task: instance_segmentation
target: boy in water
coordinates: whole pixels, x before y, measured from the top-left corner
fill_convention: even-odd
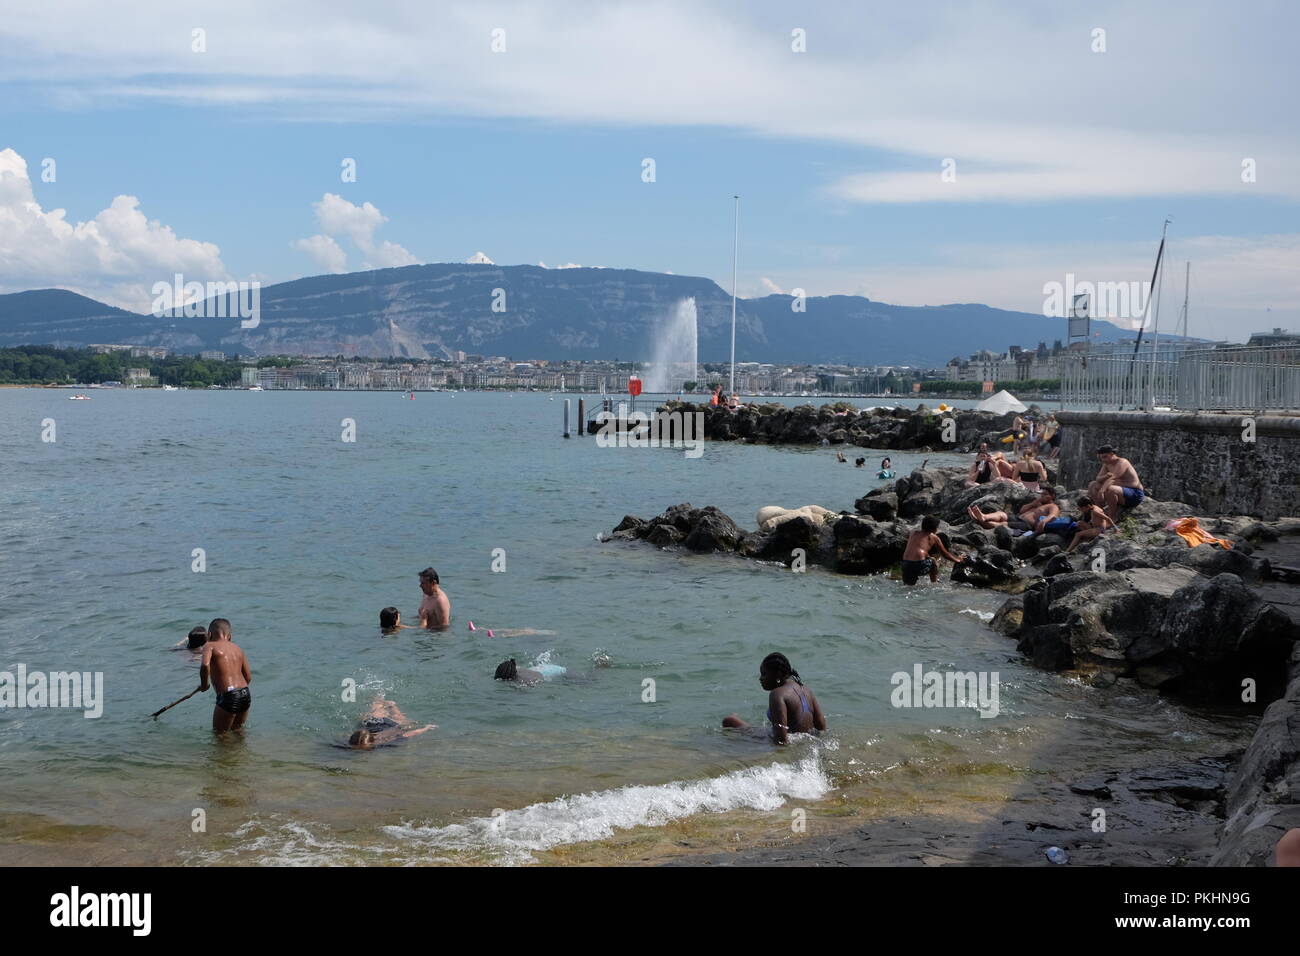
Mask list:
[[[201,651],[207,640],[208,629],[202,626],[196,626],[189,632],[187,639],[173,645],[173,649],[184,649],[192,651]]]
[[[386,635],[394,633],[400,629],[409,628],[411,625],[406,625],[401,622],[401,613],[397,608],[390,606],[381,610],[379,618],[382,633]]]
[[[441,590],[439,576],[435,569],[428,567],[419,573],[419,582],[424,597],[418,610],[420,626],[428,629],[443,630],[448,629],[450,622],[450,602],[446,594]]]
[[[956,556],[949,552],[937,534],[940,522],[937,516],[931,515],[924,518],[920,528],[911,532],[907,541],[902,561],[902,579],[904,584],[910,586],[915,585],[922,574],[928,574],[932,583],[938,583],[938,566],[928,552],[936,548],[946,558],[955,564],[965,560],[965,556]]]
[[[210,623],[201,661],[199,692],[206,692],[210,682],[216,693],[212,724],[214,733],[243,729],[251,706],[251,693],[248,686],[251,681],[251,673],[246,656],[240,647],[232,642],[230,621],[219,618]]]

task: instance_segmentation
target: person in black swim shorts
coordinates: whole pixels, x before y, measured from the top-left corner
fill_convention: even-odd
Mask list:
[[[428,724],[422,727],[418,727],[400,711],[396,704],[381,697],[376,697],[368,713],[361,719],[360,726],[349,738],[347,746],[356,749],[367,749],[391,744],[436,728],[436,724]]]

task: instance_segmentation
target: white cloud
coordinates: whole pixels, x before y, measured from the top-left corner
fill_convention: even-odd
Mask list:
[[[70,224],[63,209],[44,210],[36,199],[25,159],[11,148],[0,150],[0,289],[11,291],[50,287],[66,288],[119,307],[147,313],[152,301],[151,288],[156,281],[171,282],[177,272],[187,281],[210,281],[231,279],[216,244],[176,236],[172,228],[145,216],[136,197],[120,194],[91,220]]]
[[[1295,8],[1262,0],[1241,0],[1230,7],[1207,2],[1102,0],[1085,5],[937,2],[916,10],[884,0],[802,8],[797,23],[807,31],[807,53],[791,53],[788,5],[773,0],[721,7],[681,0],[626,4],[488,2],[430,13],[418,0],[366,5],[234,0],[180,7],[168,0],[136,0],[139,19],[123,18],[97,0],[31,7],[0,23],[0,82],[11,81],[67,110],[106,101],[222,104],[305,119],[356,120],[462,115],[613,125],[727,127],[775,138],[829,141],[887,151],[885,166],[855,173],[840,163],[829,193],[845,202],[1036,200],[1067,197],[1252,193],[1300,198],[1300,134],[1286,122],[1300,78],[1289,42],[1298,22]],[[201,20],[208,31],[208,53],[190,52],[190,29]],[[488,24],[505,28],[509,52],[491,54]],[[1240,163],[1246,156],[1259,160],[1258,183],[1240,183]],[[957,160],[957,181],[942,183],[938,163],[947,156]],[[1107,31],[1107,52],[1093,52],[1092,30],[1101,23]]]
[[[341,274],[347,271],[347,254],[332,237],[318,234],[308,238],[293,240],[291,246],[310,255],[322,268],[333,274]]]
[[[370,201],[357,205],[335,194],[325,193],[321,200],[312,204],[321,232],[309,238],[296,240],[290,245],[308,254],[321,266],[335,274],[347,271],[347,254],[335,237],[345,237],[364,257],[360,269],[369,270],[419,264],[419,260],[401,245],[386,240],[376,243],[375,232],[389,220]]]
[[[481,251],[479,251],[465,260],[467,264],[496,264],[486,254]]]
[[[774,282],[769,277],[761,277],[760,282],[767,293],[781,295],[785,294],[783,289]]]
[[[556,266],[555,268],[560,269],[567,269],[584,268],[581,264],[570,262]]]

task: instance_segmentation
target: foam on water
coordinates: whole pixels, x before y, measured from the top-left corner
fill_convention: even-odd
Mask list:
[[[610,838],[616,831],[642,826],[662,826],[668,822],[706,812],[717,813],[740,809],[771,810],[782,806],[788,798],[807,800],[818,799],[833,789],[816,752],[794,763],[777,763],[744,769],[713,778],[696,781],[633,786],[563,798],[446,826],[406,825],[384,827],[386,834],[435,852],[487,850],[502,857],[499,862],[521,863],[531,861],[530,852],[547,850],[562,845]]]

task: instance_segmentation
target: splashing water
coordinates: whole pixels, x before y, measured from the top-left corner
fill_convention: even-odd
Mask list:
[[[677,393],[686,381],[698,381],[698,349],[696,304],[694,297],[681,300],[659,323],[654,352],[645,373],[644,390],[653,393]]]

